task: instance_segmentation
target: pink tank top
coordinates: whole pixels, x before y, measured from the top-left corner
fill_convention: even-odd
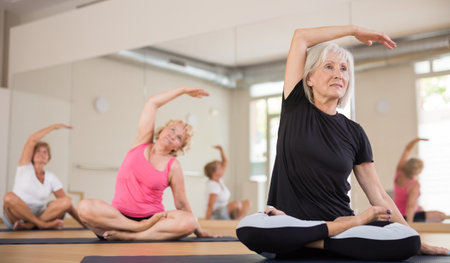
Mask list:
[[[147,160],[144,155],[144,150],[151,143],[146,143],[138,146],[130,150],[126,155],[117,174],[115,189],[115,194],[111,205],[116,208],[122,213],[131,217],[147,217],[156,213],[165,211],[162,202],[163,191],[169,186],[168,178],[170,168],[175,158],[170,159],[164,171],[160,171],[153,167]]]
[[[395,179],[399,176],[400,172],[397,172],[395,176],[394,183],[394,201],[401,214],[404,216],[406,216],[407,205],[408,201],[408,190],[411,185],[417,181],[417,180],[414,179],[409,182],[404,186],[402,187],[398,186],[395,182]],[[415,212],[419,211],[418,210],[418,205],[416,205]]]

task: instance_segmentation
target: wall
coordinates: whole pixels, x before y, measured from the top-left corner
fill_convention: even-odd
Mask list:
[[[418,134],[418,126],[416,104],[416,91],[414,71],[412,65],[408,64],[357,72],[355,78],[356,87],[355,92],[356,120],[364,129],[368,136],[372,146],[375,165],[378,175],[383,186],[388,191],[393,191],[393,177],[395,173],[395,168],[402,152],[406,144]],[[353,207],[361,212],[369,206],[367,199],[357,183],[354,177],[352,181],[353,189]],[[377,104],[382,100],[387,101],[390,108],[386,115],[377,111]]]
[[[4,88],[0,88],[0,196],[3,197],[7,190],[8,176],[7,177],[8,155],[8,142],[9,132],[10,110],[10,91]],[[0,207],[3,207],[3,198],[1,198],[0,201]]]
[[[12,28],[11,32],[10,67],[10,73],[14,74],[51,66],[63,64],[113,53],[120,50],[148,46],[186,37],[265,20],[292,13],[292,8],[287,9],[284,5],[261,5],[260,1],[255,0],[239,1],[235,0],[226,2],[197,0],[185,1],[176,1],[177,8],[173,8],[174,1],[155,0],[151,1],[143,0],[126,1],[118,0],[108,0],[88,7],[70,11],[35,21]],[[254,6],[259,6],[258,12],[249,17],[248,12],[254,10]],[[305,10],[312,10],[317,9],[318,5],[310,4]],[[293,1],[289,1],[291,5],[302,5]]]
[[[232,110],[232,114],[234,117],[231,122],[232,151],[236,157],[235,177],[237,188],[237,193],[236,200],[243,200],[248,199],[251,203],[250,214],[261,210],[258,208],[258,204],[262,202],[265,204],[268,196],[261,192],[264,187],[255,182],[249,180],[250,176],[250,134],[249,130],[250,118],[250,99],[249,89],[243,87],[243,89],[234,90],[232,102],[233,103]]]
[[[8,191],[12,190],[16,168],[24,146],[29,136],[33,133],[43,128],[55,123],[70,123],[70,66],[62,66],[60,67],[54,67],[42,70],[19,74],[13,78],[14,89],[11,90],[11,111],[9,145],[8,176]],[[57,175],[67,190],[67,184],[69,176],[69,142],[72,131],[66,130],[58,130],[50,133],[42,139],[50,144],[52,152],[52,159],[46,167],[47,170],[51,171]]]
[[[8,172],[9,179],[8,182],[8,190],[12,190],[16,168],[18,163],[24,146],[29,136],[35,132],[54,123],[70,123],[70,105],[68,102],[50,97],[40,95],[21,91],[15,91],[12,93],[11,108],[11,121],[10,144]],[[64,130],[59,131],[55,131],[45,136],[42,140],[48,142],[51,148],[52,154],[52,159],[46,167],[46,170],[53,172],[59,177],[64,186],[67,186],[68,176],[69,144],[70,131]]]

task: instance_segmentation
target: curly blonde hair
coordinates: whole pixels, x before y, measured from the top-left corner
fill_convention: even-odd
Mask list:
[[[412,179],[415,176],[421,173],[422,169],[423,171],[424,164],[422,160],[418,158],[410,158],[403,166],[401,169],[407,177]]]
[[[183,154],[190,149],[191,141],[193,134],[193,127],[189,124],[181,120],[170,120],[163,126],[159,127],[156,131],[155,136],[155,140],[158,140],[159,136],[163,130],[165,128],[169,126],[174,125],[180,124],[183,125],[184,134],[185,134],[181,147],[178,151],[172,151],[170,154],[176,157],[177,156],[181,153],[182,154]]]

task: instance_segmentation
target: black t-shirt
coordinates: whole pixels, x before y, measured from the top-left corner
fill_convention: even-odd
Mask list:
[[[320,220],[331,221],[340,216],[349,216],[354,215],[349,203],[350,199],[347,194],[351,187],[347,180],[354,166],[366,162],[372,162],[372,152],[369,140],[360,125],[340,114],[329,115],[321,111],[308,101],[305,95],[303,87],[303,81],[299,81],[286,100],[283,98],[277,145],[277,153],[273,170],[268,200],[268,205],[273,206],[289,215],[305,220]]]

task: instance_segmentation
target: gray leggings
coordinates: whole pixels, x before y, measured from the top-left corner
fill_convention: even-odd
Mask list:
[[[382,222],[374,222],[370,224],[351,228],[333,237],[328,237],[328,229],[325,221],[311,221],[301,220],[287,215],[269,216],[263,213],[257,213],[246,217],[239,223],[236,231],[239,240],[251,250],[261,254],[273,254],[279,257],[289,257],[289,255],[297,255],[299,251],[307,244],[320,240],[324,240],[324,250],[330,252],[343,256],[363,260],[404,260],[416,254],[420,248],[420,236],[416,231],[409,227],[398,223]]]

